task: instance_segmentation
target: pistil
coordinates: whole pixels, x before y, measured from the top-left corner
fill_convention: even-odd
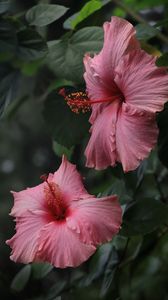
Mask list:
[[[79,91],[80,92],[75,92],[68,94],[67,95],[64,88],[59,91],[59,93],[60,95],[64,97],[64,98],[67,103],[67,104],[73,112],[78,114],[80,112],[85,113],[91,110],[92,105],[95,104],[107,102],[110,102],[109,99],[103,100],[105,99],[95,100],[90,100],[85,92]]]
[[[56,218],[58,220],[64,219],[66,209],[63,203],[63,199],[61,191],[59,187],[56,183],[48,181],[48,176],[45,174],[40,177],[47,185],[44,186],[44,190],[45,196],[47,203],[48,206],[51,210],[53,214]]]

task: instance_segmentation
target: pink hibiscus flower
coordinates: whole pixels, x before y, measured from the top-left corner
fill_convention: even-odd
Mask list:
[[[85,152],[88,167],[94,167],[97,169],[103,169],[109,166],[115,166],[116,162],[120,162],[125,172],[132,170],[138,167],[141,161],[146,158],[156,143],[158,134],[158,129],[156,123],[156,112],[160,111],[164,108],[164,104],[168,99],[168,76],[165,68],[160,68],[155,65],[156,58],[141,50],[138,42],[135,36],[135,31],[132,25],[127,21],[117,17],[112,17],[111,22],[104,23],[104,46],[100,53],[92,58],[88,55],[85,56],[84,63],[86,71],[84,75],[86,83],[88,95],[91,100],[100,100],[101,103],[92,104],[92,113],[90,118],[91,128],[91,136]]]
[[[85,152],[87,160],[86,165],[98,169],[104,169],[110,166],[115,166],[116,162],[120,162],[125,172],[136,169],[143,159],[147,157],[149,153],[156,143],[158,134],[158,130],[155,118],[157,112],[162,110],[166,101],[168,100],[168,76],[165,68],[160,68],[155,65],[156,58],[148,54],[140,49],[140,45],[135,36],[135,30],[129,22],[123,19],[113,16],[111,22],[104,23],[104,45],[100,53],[92,58],[88,55],[85,56],[84,63],[86,71],[84,75],[86,83],[88,99],[84,93],[76,93],[66,96],[64,90],[60,90],[60,94],[64,96],[68,104],[75,113],[80,109],[85,111],[92,107],[92,113],[89,121],[92,125],[90,130],[91,136]]]
[[[55,173],[45,177],[43,183],[35,187],[18,192],[13,192],[15,202],[10,214],[16,218],[16,233],[7,243],[12,249],[11,259],[16,262],[29,263],[35,261],[46,261],[57,267],[63,268],[68,267],[75,267],[88,259],[96,250],[96,246],[104,242],[111,240],[114,235],[118,232],[121,224],[121,208],[118,201],[117,196],[112,196],[100,198],[96,198],[88,194],[83,185],[81,178],[74,165],[70,163],[63,157],[61,166]]]

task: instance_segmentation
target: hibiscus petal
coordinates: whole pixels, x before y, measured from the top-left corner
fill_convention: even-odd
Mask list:
[[[65,156],[63,156],[61,165],[60,165],[59,169],[55,172],[52,180],[57,184],[58,184],[60,188],[63,195],[64,200],[68,202],[71,202],[72,200],[76,200],[87,197],[91,197],[90,196],[84,187],[82,182],[82,178],[78,171],[76,170],[76,166],[72,164],[67,160]]]
[[[115,82],[111,79],[110,89],[105,83],[105,81],[102,81],[100,77],[96,72],[92,63],[93,59],[87,55],[85,55],[84,60],[84,64],[86,72],[84,73],[84,77],[87,87],[87,91],[90,99],[93,100],[103,100],[108,102],[106,102],[92,105],[92,113],[89,120],[92,125],[98,114],[100,114],[103,109],[109,104],[108,101],[111,101],[112,95],[112,91],[114,95],[115,94],[115,86],[117,86],[113,83]],[[113,88],[113,84],[115,85],[114,87]]]
[[[111,82],[114,77],[114,72],[115,68],[118,64],[122,56],[131,51],[140,48],[139,43],[135,36],[136,32],[132,24],[125,20],[118,17],[112,17],[111,22],[104,22],[104,42],[103,47],[100,53],[91,59],[89,63],[94,71],[95,75],[97,74],[102,80],[106,82],[106,86]],[[90,75],[87,66],[87,61],[84,61],[86,69],[86,73],[88,81],[86,82],[88,86],[89,80],[94,82],[95,85],[96,81],[92,79]],[[89,93],[91,92],[89,88]],[[93,74],[93,70],[91,73]]]
[[[84,78],[86,82],[87,90],[90,100],[97,100],[112,101],[112,99],[117,97],[120,93],[120,92],[114,81],[114,71],[122,56],[128,52],[134,49],[139,49],[139,43],[135,36],[135,30],[132,25],[132,24],[125,20],[117,17],[112,17],[111,22],[104,23],[104,43],[103,48],[100,53],[92,58],[86,55],[84,59],[85,71]],[[107,103],[100,103],[92,106],[92,113],[89,121],[93,124],[97,116],[107,105]]]
[[[40,234],[40,232],[44,225],[50,220],[50,216],[48,214],[41,211],[31,212],[32,211],[27,211],[21,216],[16,218],[17,225],[16,228],[16,233],[11,239],[6,241],[7,245],[9,245],[12,249],[12,253],[10,257],[11,259],[12,260],[16,262],[29,263],[35,260],[37,248],[38,248],[38,242]]]
[[[114,235],[117,234],[121,226],[122,212],[120,204],[119,204],[117,196],[108,196],[110,197],[99,198],[95,198],[83,201],[79,201],[71,204],[71,215],[67,219],[67,224],[71,230],[75,232],[80,235],[80,239],[85,243],[95,245],[111,240]]]
[[[122,58],[115,70],[115,81],[118,86],[124,95],[126,102],[142,109],[147,110],[153,112],[161,111],[164,107],[164,103],[168,100],[168,75],[165,68],[161,67],[160,68],[155,65],[156,58],[153,57],[142,50],[138,50],[131,52],[127,55]]]
[[[18,192],[12,192],[12,193],[14,197],[14,205],[11,211],[10,215],[17,217],[18,216],[23,215],[21,214],[28,210],[45,210],[45,202],[44,187],[44,183],[41,184],[32,188],[28,188],[25,190]]]
[[[107,80],[108,82],[110,77],[113,77],[115,68],[118,64],[122,56],[126,54],[126,53],[136,49],[139,49],[140,47],[139,43],[135,36],[136,32],[132,24],[127,21],[127,20],[117,17],[113,16],[115,17],[112,17],[111,22],[105,22],[103,28],[104,26],[104,42],[102,51],[101,51],[97,57],[96,65],[97,67],[96,69],[98,74],[101,74],[101,78]],[[99,62],[98,60],[99,57]]]
[[[116,140],[115,136],[117,116],[120,105],[120,101],[116,101],[104,109],[100,115],[99,115],[94,123],[91,128],[91,136],[85,151],[86,159],[87,157],[86,166],[89,167],[93,167],[97,169],[97,170],[102,169],[104,169],[109,166],[114,166],[116,162]]]
[[[100,74],[96,73],[95,69],[95,65],[94,62],[96,58],[98,55],[93,58],[91,58],[87,53],[84,58],[84,64],[86,72],[84,74],[84,78],[86,82],[87,86],[87,91],[89,95],[90,98],[96,100],[102,99],[111,101],[111,88],[107,88],[106,82],[102,81]]]
[[[118,117],[116,128],[116,140],[117,156],[117,160],[122,163],[123,168],[125,172],[133,170],[138,167],[138,166],[143,159],[147,157],[157,141],[158,131],[155,118],[155,114],[145,111],[141,109],[138,109],[133,106],[123,103],[122,108],[119,112]]]
[[[88,245],[81,242],[76,234],[73,233],[67,226],[66,222],[59,223],[55,222],[52,222],[45,226],[40,236],[40,242],[38,250],[37,255],[38,260],[50,262],[52,264],[56,267],[62,268],[69,267],[76,267],[88,259],[97,249],[92,245]]]

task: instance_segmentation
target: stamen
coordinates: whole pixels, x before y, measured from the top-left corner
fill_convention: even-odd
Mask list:
[[[83,112],[83,113],[87,112],[91,110],[91,103],[86,93],[81,91],[77,92],[73,92],[67,95],[64,88],[59,91],[59,94],[64,97],[67,103],[67,104],[74,113],[76,113]]]
[[[45,197],[48,205],[51,210],[55,216],[57,220],[63,219],[65,216],[65,210],[66,210],[63,204],[63,200],[61,191],[59,187],[56,183],[48,181],[48,176],[49,175],[45,174],[40,177],[43,181],[47,183],[47,184],[44,188]]]
[[[65,100],[72,111],[78,114],[79,112],[83,112],[84,113],[90,111],[93,104],[109,102],[111,102],[117,99],[120,99],[122,102],[122,96],[119,92],[119,94],[112,97],[111,98],[110,100],[108,99],[90,100],[86,92],[79,91],[77,92],[73,92],[69,94],[66,94],[65,88],[62,88],[59,92],[59,94],[65,98]]]

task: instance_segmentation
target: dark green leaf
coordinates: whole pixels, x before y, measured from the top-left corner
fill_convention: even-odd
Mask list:
[[[18,43],[17,56],[20,60],[29,61],[31,61],[39,59],[44,57],[47,53],[47,46],[45,42],[42,38],[36,31],[29,29],[25,29],[20,31],[19,31],[17,35],[18,39]]]
[[[53,149],[56,155],[60,157],[62,157],[63,154],[66,156],[68,160],[70,160],[73,152],[74,147],[72,147],[69,149],[68,149],[64,146],[61,145],[55,141],[53,143]]]
[[[90,285],[93,281],[98,279],[104,272],[110,256],[113,249],[113,247],[112,243],[108,243],[103,245],[96,251],[96,253],[92,258],[89,265],[89,270],[90,270],[84,279],[82,279],[81,284],[81,286],[86,286]]]
[[[32,61],[22,62],[21,66],[19,67],[21,67],[21,71],[24,75],[29,76],[31,76],[36,75],[40,68],[44,63],[44,59],[42,58],[40,58],[40,59]]]
[[[162,20],[157,22],[154,26],[154,27],[158,28],[156,27],[165,26],[165,28],[168,24],[168,18],[164,19],[162,19]]]
[[[121,234],[128,236],[136,235],[140,234],[144,235],[155,230],[155,229],[161,225],[167,220],[168,216],[168,206],[164,204],[158,200],[152,199],[148,198],[150,199],[143,199],[139,201],[136,201],[128,205],[124,214],[123,219],[123,223],[122,227]]]
[[[25,77],[20,73],[18,69],[13,69],[10,65],[6,64],[1,64],[0,73],[0,79],[1,83],[0,88],[0,116],[4,118],[9,117],[11,117],[14,112],[22,105],[27,98],[27,94],[29,96],[32,91],[34,84],[34,80],[31,78]]]
[[[29,265],[27,265],[21,269],[14,278],[11,285],[11,289],[17,292],[21,292],[25,287],[30,277],[31,271],[31,266]]]
[[[70,277],[70,270],[66,269],[68,270],[55,270],[55,283],[49,288],[47,292],[47,297],[46,295],[45,300],[53,300],[57,299],[57,296],[61,296],[60,295],[67,287],[69,283]]]
[[[0,61],[7,60],[4,58],[10,58],[14,55],[15,55],[17,48],[17,38],[15,30],[12,25],[11,23],[6,20],[0,19]]]
[[[11,101],[15,99],[17,94],[17,90],[20,80],[20,76],[19,72],[14,70],[8,66],[4,65],[1,65],[0,74],[0,79],[1,83],[0,88],[0,115],[2,115],[7,107]]]
[[[95,52],[99,51],[102,47],[103,43],[103,33],[102,28],[96,27],[88,27],[80,30],[70,37],[62,40],[52,41],[48,43],[49,53],[47,61],[49,66],[57,76],[69,80],[79,83],[83,82],[83,74],[84,70],[83,65],[83,58],[85,53],[90,52]]]
[[[74,20],[72,20],[71,25],[72,23],[72,28],[74,28],[82,21],[94,12],[98,10],[102,7],[102,4],[100,0],[92,0],[88,2],[83,6],[83,7],[80,12],[79,12]]]
[[[39,4],[28,10],[28,11],[26,14],[26,18],[30,25],[41,26],[45,26],[55,21],[65,14],[68,9],[68,8],[65,7],[60,5],[50,4]]]
[[[125,183],[123,179],[118,179],[120,178],[113,177],[111,181],[111,186],[104,192],[100,194],[101,198],[103,196],[107,196],[116,194],[119,198],[121,203],[122,204],[126,203],[131,200],[131,198],[129,194],[129,192],[126,188],[126,187]]]
[[[78,143],[80,143],[82,137],[86,135],[87,134],[89,129],[88,114],[76,114],[72,112],[66,103],[63,97],[59,96],[56,92],[52,92],[49,96],[45,104],[44,115],[45,119],[54,139],[59,143],[69,148]]]
[[[46,300],[52,300],[57,299],[56,297],[60,295],[63,291],[67,285],[66,281],[59,281],[61,282],[56,282],[49,290],[48,294],[45,299]]]
[[[102,283],[101,288],[101,297],[104,297],[108,292],[110,288],[114,278],[115,272],[116,272],[119,261],[119,258],[116,250],[114,246],[112,251],[106,267]]]
[[[155,36],[156,36],[159,31],[155,28],[145,24],[139,24],[135,27],[136,29],[136,34],[138,39],[141,40],[147,40]]]
[[[64,86],[70,86],[74,87],[74,85],[72,81],[70,81],[63,79],[59,79],[59,78],[51,82],[50,86],[48,88],[48,92],[50,92],[54,90],[58,89]]]
[[[158,139],[158,151],[159,157],[162,163],[168,168],[168,129],[168,106],[166,103],[164,111],[161,112],[158,117],[159,136]]]
[[[166,53],[165,53],[157,59],[156,64],[158,66],[168,66],[168,52]]]
[[[0,3],[0,14],[2,14],[8,11],[8,10],[10,6],[10,0],[1,0]]]
[[[33,263],[32,266],[32,275],[34,279],[40,279],[45,277],[53,268],[53,266],[48,263]]]
[[[121,258],[124,252],[124,258],[123,256],[122,260],[120,264],[120,268],[129,262],[130,262],[136,259],[140,252],[142,247],[143,242],[143,238],[142,235],[137,235],[130,238],[127,238],[128,240],[126,251],[124,250],[122,251],[125,251],[121,254]]]

